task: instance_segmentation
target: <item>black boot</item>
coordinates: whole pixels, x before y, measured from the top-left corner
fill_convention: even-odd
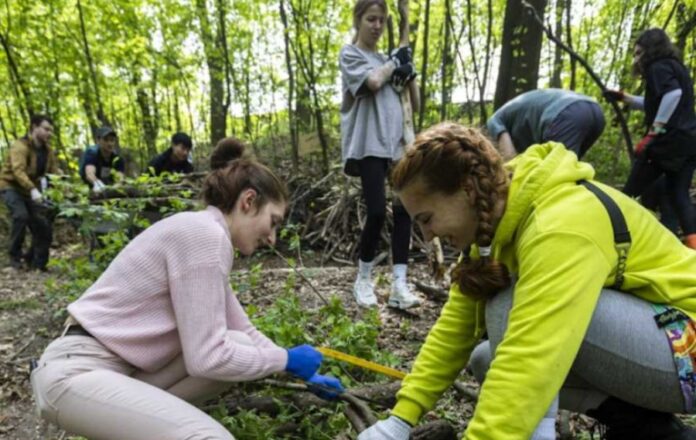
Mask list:
[[[686,426],[676,417],[672,414],[651,410],[636,406],[615,398],[611,397],[606,400],[596,409],[588,411],[587,415],[594,418],[606,427],[605,440],[696,440],[696,430]]]

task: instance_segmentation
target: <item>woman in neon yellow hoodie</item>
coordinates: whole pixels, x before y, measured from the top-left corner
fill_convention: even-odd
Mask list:
[[[696,252],[684,246],[645,209],[615,189],[592,181],[595,171],[557,143],[536,145],[506,165],[489,141],[476,130],[445,122],[422,133],[392,174],[393,185],[410,215],[420,226],[427,240],[437,236],[472,255],[463,257],[455,271],[450,296],[397,395],[397,403],[388,419],[378,422],[360,435],[359,440],[407,440],[411,427],[431,408],[464,368],[481,337],[488,331],[495,354],[482,386],[479,400],[463,438],[473,440],[547,439],[555,436],[553,421],[559,395],[561,407],[588,413],[607,426],[606,439],[657,440],[696,439],[696,431],[683,426],[671,413],[693,411],[694,388],[691,343],[696,340]],[[630,233],[630,246],[618,244],[607,207],[583,183],[587,182],[614,202]],[[618,285],[623,293],[608,288]]]

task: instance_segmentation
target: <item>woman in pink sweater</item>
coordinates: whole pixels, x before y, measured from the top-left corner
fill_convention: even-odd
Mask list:
[[[288,195],[284,185],[270,170],[256,161],[238,158],[211,172],[204,183],[203,198],[207,207],[204,211],[180,213],[160,221],[144,231],[122,250],[96,282],[77,300],[68,306],[70,318],[63,335],[48,346],[30,377],[36,402],[43,418],[56,423],[69,432],[87,437],[91,440],[110,439],[127,440],[234,439],[226,429],[192,404],[221,393],[231,382],[247,381],[286,371],[308,382],[343,390],[338,379],[317,374],[322,355],[308,344],[284,350],[253,327],[230,287],[229,279],[235,249],[248,256],[262,245],[273,245],[286,209]]]

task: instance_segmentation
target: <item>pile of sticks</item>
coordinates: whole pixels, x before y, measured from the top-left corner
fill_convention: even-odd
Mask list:
[[[288,222],[300,226],[299,233],[302,245],[320,252],[322,264],[331,261],[346,264],[353,264],[357,259],[360,234],[366,219],[366,209],[359,180],[344,176],[340,170],[334,170],[318,179],[302,176],[291,178],[287,182],[291,190],[291,201],[288,213]],[[386,223],[381,235],[379,249],[388,250],[391,242],[389,234],[393,226],[392,203],[387,202]],[[424,257],[429,251],[429,246],[418,233],[412,235],[412,249],[423,251]],[[391,196],[388,192],[387,200],[391,201]]]

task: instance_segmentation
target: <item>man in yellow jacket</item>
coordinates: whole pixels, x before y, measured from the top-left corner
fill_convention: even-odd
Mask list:
[[[690,342],[696,339],[696,252],[686,247],[642,206],[614,189],[592,181],[595,171],[557,143],[533,146],[506,166],[487,140],[476,130],[446,122],[419,134],[412,149],[395,168],[392,176],[394,188],[427,239],[438,236],[463,250],[472,247],[471,256],[465,256],[456,269],[450,296],[401,387],[391,416],[361,433],[359,440],[407,440],[411,429],[456,379],[487,330],[494,355],[491,364],[478,369],[484,379],[476,409],[463,437],[467,440],[555,439],[553,420],[560,394],[560,406],[592,415],[607,427],[607,440],[696,440],[696,432],[682,425],[671,413],[694,411],[694,354]],[[618,245],[606,206],[582,184],[588,181],[617,204],[630,234],[630,246]],[[623,293],[608,288],[617,285]]]
[[[53,131],[53,122],[47,115],[32,115],[28,135],[13,142],[4,160],[0,174],[0,193],[10,212],[12,223],[9,249],[10,265],[19,269],[22,264],[22,257],[26,258],[32,268],[45,270],[49,255],[49,249],[52,239],[52,224],[39,207],[44,201],[43,191],[47,185],[46,174],[59,172],[56,158],[49,144]],[[23,254],[22,247],[27,226],[32,234],[32,245],[27,255]]]

